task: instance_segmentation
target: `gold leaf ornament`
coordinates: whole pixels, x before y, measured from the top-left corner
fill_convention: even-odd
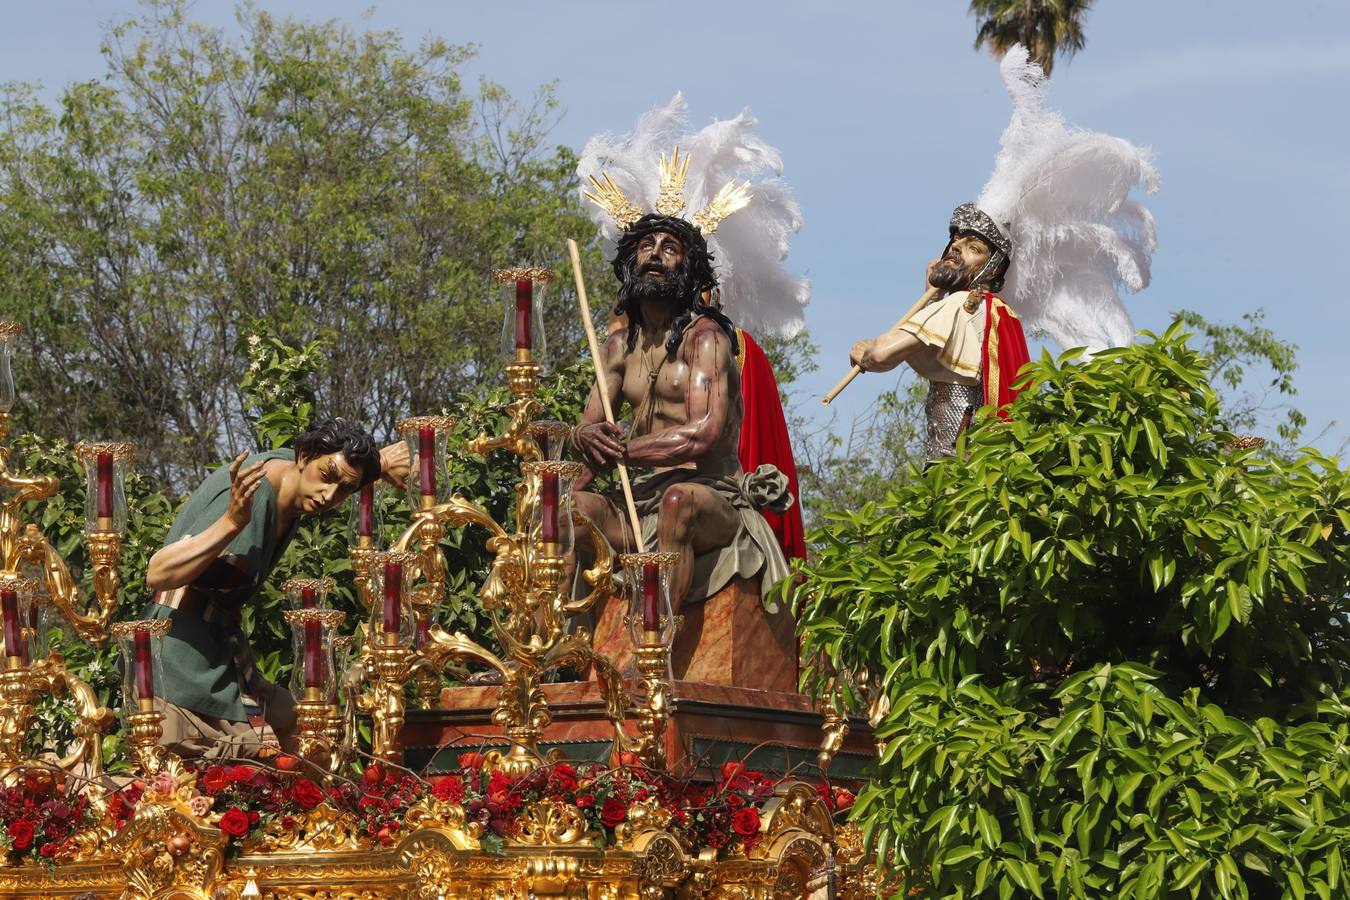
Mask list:
[[[614,221],[621,230],[627,230],[642,217],[642,211],[629,200],[608,173],[602,173],[601,180],[592,175],[590,180],[595,192],[585,191],[583,196],[603,209]]]

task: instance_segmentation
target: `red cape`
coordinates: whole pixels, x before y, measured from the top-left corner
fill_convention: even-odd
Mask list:
[[[747,473],[766,463],[776,466],[786,477],[794,499],[792,507],[784,514],[761,511],[777,536],[787,559],[806,557],[806,549],[797,474],[779,391],[771,366],[763,350],[744,330],[737,328],[737,359],[740,370],[744,412],[738,452],[742,468]]]
[[[1029,353],[1020,321],[1014,312],[1001,299],[990,293],[985,292],[986,322],[982,367],[985,405],[997,405],[999,417],[1007,418],[1005,407],[1013,401],[1022,388],[1015,390],[1011,387],[1020,368],[1029,361]]]

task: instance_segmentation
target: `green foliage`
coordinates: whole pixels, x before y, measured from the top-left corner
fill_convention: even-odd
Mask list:
[[[1232,448],[1218,397],[1206,382],[1206,357],[1189,347],[1178,323],[1161,336],[1078,363],[1074,353],[1030,365],[1031,388],[1012,406],[1012,420],[986,419],[964,437],[957,456],[854,512],[840,513],[814,537],[819,548],[797,596],[810,681],[819,686],[834,670],[867,671],[890,709],[877,732],[886,745],[873,781],[860,795],[856,814],[880,853],[927,896],[1338,896],[1345,890],[1339,868],[1350,849],[1350,633],[1350,476],[1335,461],[1305,450],[1290,460]]]
[[[314,424],[315,399],[312,385],[325,349],[322,341],[312,341],[299,351],[286,344],[265,322],[256,322],[244,342],[244,353],[249,363],[240,387],[256,444],[260,449],[273,450],[291,446],[294,440]]]
[[[1272,404],[1271,393],[1278,400],[1295,396],[1294,374],[1297,368],[1297,345],[1280,339],[1266,326],[1264,310],[1258,308],[1255,312],[1244,313],[1240,324],[1211,323],[1194,311],[1183,310],[1175,316],[1186,328],[1195,330],[1208,357],[1213,382],[1224,386],[1228,393],[1223,399],[1223,415],[1228,429],[1235,432],[1245,431],[1260,427],[1271,414],[1282,412],[1285,420],[1275,425],[1282,449],[1292,451],[1307,420],[1299,410],[1282,404]],[[1252,369],[1268,369],[1272,377],[1260,394],[1252,390]]]
[[[179,490],[190,488],[248,435],[244,338],[260,322],[289,345],[323,342],[306,384],[318,411],[366,422],[384,437],[404,414],[428,412],[499,373],[502,311],[489,275],[503,265],[560,263],[565,237],[581,239],[593,291],[607,282],[595,230],[579,204],[573,153],[546,144],[557,103],[547,86],[527,105],[488,82],[467,90],[461,74],[475,50],[429,38],[410,48],[400,34],[274,17],[254,5],[241,6],[235,34],[193,23],[182,0],[148,0],[137,17],[114,23],[104,44],[106,78],[68,87],[53,110],[23,84],[0,88],[0,316],[25,325],[15,365],[27,390],[20,411],[37,433],[74,439],[74,430],[136,441],[154,481]],[[553,345],[573,354],[580,329],[572,304],[550,303],[545,318]],[[286,433],[263,422],[269,441]]]

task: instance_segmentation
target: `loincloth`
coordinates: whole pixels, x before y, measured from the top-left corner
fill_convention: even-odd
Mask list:
[[[694,560],[693,573],[687,600],[697,603],[715,594],[736,578],[749,579],[760,573],[760,595],[768,611],[777,612],[777,605],[768,599],[773,586],[788,575],[788,566],[776,536],[759,510],[766,508],[778,512],[787,510],[793,501],[783,474],[773,465],[762,465],[754,472],[719,476],[687,469],[675,469],[638,476],[632,483],[635,504],[642,526],[645,545],[653,549],[657,546],[660,503],[667,489],[680,484],[698,484],[711,488],[732,505],[739,517],[739,527],[730,544],[698,555]]]

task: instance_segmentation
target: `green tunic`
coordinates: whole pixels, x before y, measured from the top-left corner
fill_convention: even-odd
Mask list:
[[[239,627],[242,608],[257,594],[294,534],[295,522],[279,540],[276,536],[277,499],[269,480],[264,476],[254,494],[251,519],[216,560],[184,590],[178,609],[152,601],[146,612],[146,618],[168,618],[173,621],[162,650],[164,681],[159,690],[168,701],[202,715],[234,721],[247,721],[241,690],[241,674],[235,658],[247,653],[247,642]],[[227,512],[230,494],[229,466],[223,466],[209,476],[184,504],[166,538],[166,545],[202,532]],[[273,459],[295,460],[294,450],[281,450],[251,455],[240,468]]]

